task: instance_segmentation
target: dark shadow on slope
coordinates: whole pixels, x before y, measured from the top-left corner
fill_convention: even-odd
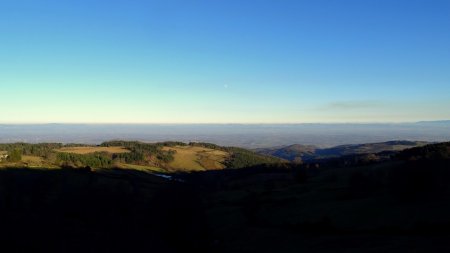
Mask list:
[[[0,171],[0,215],[1,219],[0,248],[1,252],[114,252],[185,252],[189,250],[196,252],[207,252],[208,245],[206,228],[202,213],[201,203],[195,192],[185,188],[183,184],[170,182],[155,176],[135,171],[113,170],[94,172],[87,170],[43,170],[12,169]]]

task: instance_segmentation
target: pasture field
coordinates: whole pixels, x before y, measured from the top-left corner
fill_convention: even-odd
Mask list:
[[[104,147],[99,147],[93,146],[91,147],[66,147],[59,149],[54,150],[57,152],[69,153],[80,154],[88,154],[98,152],[105,152],[115,154],[125,153],[129,153],[131,151],[123,147],[118,146]]]
[[[171,150],[177,151],[174,155],[174,161],[170,162],[169,165],[171,168],[176,170],[191,171],[217,170],[225,168],[224,162],[230,155],[226,152],[202,147],[186,146],[177,146],[173,147],[165,147],[162,149],[166,151]]]

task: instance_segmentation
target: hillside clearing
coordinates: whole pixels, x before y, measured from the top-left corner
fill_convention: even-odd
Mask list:
[[[110,147],[66,147],[59,149],[54,150],[57,152],[67,153],[82,154],[87,154],[99,152],[105,152],[115,154],[128,153],[131,151],[121,146],[112,146]]]
[[[173,169],[177,170],[192,171],[217,170],[225,168],[224,162],[230,155],[226,152],[202,147],[188,146],[177,146],[173,147],[165,147],[162,149],[166,151],[173,150],[177,152],[174,155],[174,161],[170,162],[169,166]]]

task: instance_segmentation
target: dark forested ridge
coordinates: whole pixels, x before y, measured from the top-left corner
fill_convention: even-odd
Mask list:
[[[134,252],[141,251],[164,252],[393,252],[449,252],[450,228],[450,143],[440,143],[399,151],[374,154],[350,155],[338,158],[314,160],[309,163],[268,163],[252,165],[244,168],[190,173],[177,173],[162,177],[158,174],[122,169],[61,169],[55,170],[10,168],[0,170],[0,214],[2,218],[2,228],[0,234],[0,250],[13,248],[15,252]],[[187,145],[208,145],[212,144],[192,143]],[[120,143],[129,147],[135,144]],[[145,151],[151,147],[140,147]]]
[[[359,155],[333,159],[319,164],[293,164],[281,167],[267,166],[259,166],[243,170],[199,173],[187,175],[187,179],[204,188],[206,202],[210,205],[207,219],[215,228],[211,234],[220,241],[219,246],[224,252],[430,252],[447,252],[450,248],[447,242],[450,238],[450,218],[447,214],[450,210],[450,143],[441,143],[385,154],[386,160],[364,160]]]
[[[369,154],[379,153],[385,151],[399,151],[414,147],[422,146],[428,144],[427,142],[411,141],[389,141],[387,142],[373,143],[342,145],[329,148],[321,148],[311,145],[304,145],[296,144],[283,147],[271,148],[262,148],[254,150],[258,153],[277,157],[291,161],[299,162],[320,159],[334,158],[348,155]]]

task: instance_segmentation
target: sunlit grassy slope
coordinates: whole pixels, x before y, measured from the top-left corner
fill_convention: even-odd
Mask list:
[[[98,152],[105,152],[115,154],[125,153],[129,153],[131,151],[123,147],[114,146],[108,147],[92,147],[88,146],[86,147],[66,147],[54,150],[57,152],[71,153],[78,154],[88,154]]]
[[[249,150],[233,147],[222,147],[214,144],[204,143],[187,143],[177,142],[145,143],[134,141],[111,141],[98,146],[75,144],[66,145],[55,143],[45,143],[37,144],[17,143],[0,145],[0,151],[10,152],[19,150],[22,154],[22,160],[3,159],[0,163],[0,167],[11,168],[15,167],[52,168],[88,168],[97,169],[118,168],[154,172],[184,172],[214,170],[229,168],[238,169],[262,164],[281,163],[286,162],[281,159],[254,153]]]
[[[209,170],[216,170],[225,168],[224,161],[231,155],[224,151],[194,146],[176,146],[174,147],[164,147],[163,150],[172,150],[176,151],[174,156],[174,160],[167,165],[176,170],[198,171]]]

